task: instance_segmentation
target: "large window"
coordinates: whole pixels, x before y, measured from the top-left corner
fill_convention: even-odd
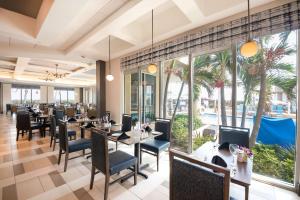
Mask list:
[[[74,89],[68,88],[55,88],[54,92],[54,96],[55,102],[59,104],[68,103],[75,103],[75,94]]]
[[[30,86],[14,85],[13,85],[11,89],[11,99],[13,104],[30,104],[39,103],[40,99],[40,91],[39,87]]]
[[[156,117],[168,118],[172,120],[172,134],[171,139],[172,147],[184,151],[190,152],[202,146],[205,142],[218,140],[220,125],[250,128],[250,147],[254,153],[253,164],[253,169],[255,176],[272,181],[294,184],[295,180],[296,146],[297,104],[297,47],[297,31],[293,31],[256,38],[261,47],[254,57],[246,58],[239,54],[240,44],[226,47],[222,50],[215,52],[196,54],[170,60],[162,61],[159,67],[161,73],[153,74],[146,73],[145,69],[139,69],[129,72],[125,72],[125,112],[130,113],[143,123],[152,120]],[[190,69],[193,69],[190,78]],[[189,82],[193,84],[189,88]],[[192,117],[188,114],[192,112]],[[188,61],[191,56],[191,62]],[[156,112],[158,107],[160,111]]]
[[[197,149],[204,143],[218,138],[218,125],[243,127],[250,129],[250,145],[254,153],[253,171],[259,175],[266,176],[290,183],[294,183],[295,159],[296,119],[296,87],[297,83],[296,72],[296,32],[278,34],[262,37],[258,39],[261,49],[256,56],[249,58],[244,58],[235,48],[229,49],[214,53],[206,54],[194,57],[193,64],[194,72],[193,76],[194,80],[193,93],[194,128],[193,133],[193,150]],[[236,112],[232,113],[232,105],[236,105]],[[232,96],[232,93],[236,87],[236,95]],[[236,80],[233,76],[236,68]],[[235,124],[232,124],[232,119],[235,119]],[[238,55],[233,58],[232,55]]]

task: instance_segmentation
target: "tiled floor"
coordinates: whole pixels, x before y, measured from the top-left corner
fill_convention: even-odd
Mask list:
[[[103,199],[104,185],[104,176],[98,173],[95,178],[95,186],[93,190],[89,190],[90,172],[91,162],[83,157],[75,159],[69,161],[67,172],[63,173],[63,161],[59,167],[57,161],[58,152],[49,148],[49,137],[42,138],[36,133],[31,142],[28,142],[26,135],[17,142],[16,141],[15,119],[9,116],[4,115],[0,115],[0,198],[6,200],[15,200],[28,199],[45,200],[49,199],[72,200],[82,199],[84,200]],[[145,171],[150,177],[146,180],[138,176],[138,184],[133,187],[133,180],[130,179],[122,184],[117,183],[109,187],[109,199],[132,200],[138,199],[153,200],[164,200],[168,199],[168,176],[169,172],[168,165],[168,156],[165,152],[160,159],[160,171],[156,172],[155,158],[145,154],[142,161],[152,163]],[[271,200],[300,200],[296,194],[278,188],[253,181],[250,190],[250,199],[260,200],[264,199]],[[231,191],[231,196],[240,199],[244,199],[244,193],[243,188],[232,184]],[[119,145],[119,149],[133,153],[133,147],[123,145]],[[114,147],[113,143],[110,147]]]

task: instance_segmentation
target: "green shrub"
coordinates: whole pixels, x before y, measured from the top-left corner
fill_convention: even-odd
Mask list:
[[[175,116],[172,127],[172,144],[176,147],[180,149],[180,150],[187,151],[188,145],[188,115],[180,114],[179,114]],[[195,116],[193,121],[194,125],[194,129],[197,129],[201,127],[202,125],[200,118]]]
[[[193,139],[193,150],[195,150],[201,146],[205,143],[209,141],[213,141],[214,137],[213,136],[209,136],[210,135],[206,136],[202,136],[204,137],[198,136]]]
[[[252,150],[254,154],[253,171],[256,173],[264,175],[282,180],[293,184],[294,177],[295,155],[295,148],[291,147],[287,149],[277,145],[256,144]]]

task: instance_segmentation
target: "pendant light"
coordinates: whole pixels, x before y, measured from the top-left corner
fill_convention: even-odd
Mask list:
[[[111,49],[110,40],[110,34],[109,37],[109,64],[108,62],[109,66],[109,72],[107,76],[106,77],[107,81],[113,81],[114,79],[114,77],[111,73],[111,59],[110,54],[111,54],[110,50],[111,52],[110,47]]]
[[[152,37],[151,52],[151,62],[148,66],[147,68],[149,73],[153,74],[157,72],[157,68],[156,64],[153,63],[153,36],[154,34],[153,31],[154,33],[153,28],[153,20],[154,22],[153,17],[153,8],[152,11]]]
[[[255,40],[251,39],[251,32],[250,11],[250,0],[248,0],[248,37],[247,42],[242,45],[240,49],[241,55],[247,58],[251,57],[257,54],[258,50],[259,50],[259,46],[258,44]]]

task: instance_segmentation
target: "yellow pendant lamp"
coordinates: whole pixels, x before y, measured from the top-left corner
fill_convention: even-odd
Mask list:
[[[153,34],[154,36],[153,31],[153,8],[152,10],[152,39],[151,54],[151,62],[148,66],[147,69],[149,73],[153,74],[157,72],[157,68],[156,64],[153,63]]]
[[[110,34],[109,37],[109,72],[107,76],[106,77],[107,81],[113,81],[114,79],[114,77],[111,73],[111,64],[110,51],[110,47],[111,49],[110,44]]]
[[[242,45],[240,49],[240,51],[241,55],[247,58],[251,57],[255,55],[256,55],[259,50],[259,46],[257,42],[255,40],[251,39],[250,32],[251,34],[250,25],[251,25],[250,18],[250,0],[248,0],[248,38],[247,42]]]

